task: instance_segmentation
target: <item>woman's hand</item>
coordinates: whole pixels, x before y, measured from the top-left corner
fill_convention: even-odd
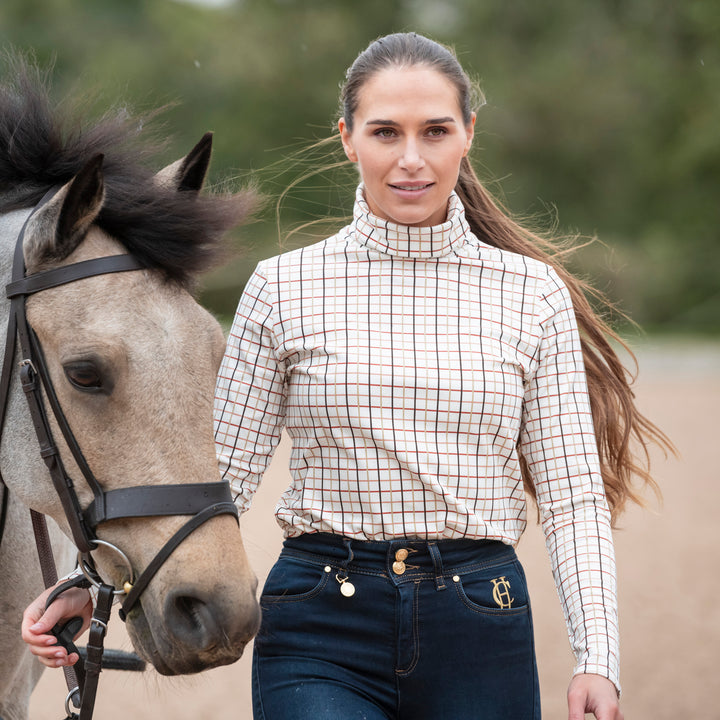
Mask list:
[[[46,600],[53,588],[49,588],[34,600],[24,611],[22,623],[22,638],[29,646],[30,652],[48,667],[59,667],[76,663],[79,658],[76,653],[68,654],[65,648],[57,644],[57,638],[48,632],[60,621],[66,621],[76,616],[83,618],[83,625],[76,638],[89,626],[93,610],[90,593],[87,589],[72,588],[63,593],[45,610]]]
[[[586,713],[593,713],[597,720],[623,720],[624,716],[620,709],[617,691],[614,684],[608,679],[602,676],[594,674],[579,674],[573,677],[568,690],[568,720],[583,720]]]

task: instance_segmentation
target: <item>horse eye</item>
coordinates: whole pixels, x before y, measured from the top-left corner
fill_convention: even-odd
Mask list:
[[[85,392],[101,392],[106,390],[100,370],[94,363],[86,361],[78,361],[64,365],[64,372],[69,382],[78,389]]]

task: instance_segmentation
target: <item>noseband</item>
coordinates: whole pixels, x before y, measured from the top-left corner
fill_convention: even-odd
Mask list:
[[[176,547],[195,529],[214,516],[224,514],[239,516],[227,482],[219,482],[132,487],[105,491],[92,472],[61,408],[47,368],[41,345],[26,316],[26,297],[44,290],[98,275],[147,269],[131,255],[108,256],[81,262],[26,276],[23,251],[23,240],[28,223],[33,214],[55,194],[56,188],[47,193],[27,219],[19,235],[15,250],[11,283],[7,285],[6,294],[11,302],[6,345],[0,384],[0,434],[4,423],[17,339],[21,347],[20,380],[25,392],[40,448],[40,453],[48,468],[80,555],[81,566],[85,572],[95,573],[90,553],[100,544],[107,545],[97,539],[96,528],[103,522],[124,518],[182,515],[192,517],[167,541],[133,584],[132,570],[120,593],[127,592],[119,615],[124,619],[154,576]],[[53,440],[51,428],[43,400],[43,390],[61,433],[94,498],[86,509],[81,507],[74,483],[66,471],[58,449]]]

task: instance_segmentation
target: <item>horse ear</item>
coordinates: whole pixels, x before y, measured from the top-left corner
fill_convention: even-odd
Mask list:
[[[62,260],[71,254],[83,240],[102,207],[104,199],[104,184],[102,172],[103,154],[98,154],[91,159],[70,182],[63,186],[49,202],[36,212],[30,222],[25,237],[24,252],[26,267],[30,270],[46,262]]]
[[[173,163],[157,173],[155,179],[157,183],[179,191],[189,191],[198,194],[204,183],[211,158],[213,134],[208,131],[188,154],[187,156]]]

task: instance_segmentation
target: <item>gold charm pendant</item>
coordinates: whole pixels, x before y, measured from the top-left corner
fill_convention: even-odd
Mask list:
[[[336,573],[336,579],[340,586],[340,590],[342,595],[346,597],[352,597],[355,593],[355,587],[348,579],[347,575],[341,577],[340,573]]]

